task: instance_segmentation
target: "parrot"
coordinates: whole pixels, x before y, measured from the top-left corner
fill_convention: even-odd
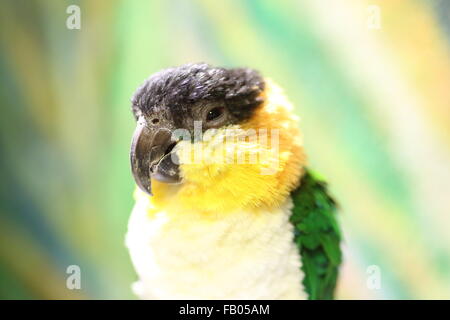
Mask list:
[[[308,167],[298,116],[282,89],[269,78],[264,77],[255,69],[216,67],[206,63],[191,63],[164,69],[150,76],[140,85],[131,98],[131,108],[136,124],[131,143],[130,157],[131,169],[136,185],[133,196],[135,202],[128,223],[125,243],[138,278],[132,285],[132,290],[139,299],[280,299],[323,300],[333,299],[342,258],[341,247],[341,233],[337,218],[337,204],[329,192],[324,178]]]

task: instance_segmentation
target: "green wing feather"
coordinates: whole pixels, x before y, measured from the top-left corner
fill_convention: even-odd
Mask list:
[[[306,170],[299,187],[291,193],[294,205],[290,220],[294,227],[295,234],[294,239],[300,251],[304,276],[303,284],[306,291],[309,295],[309,299],[333,299],[333,296],[338,274],[338,269],[341,262],[341,258],[340,241],[341,237],[335,215],[336,209],[336,202],[328,195],[325,182],[308,170]]]

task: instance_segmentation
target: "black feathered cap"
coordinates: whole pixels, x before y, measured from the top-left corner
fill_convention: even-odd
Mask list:
[[[190,112],[193,105],[199,102],[223,102],[237,122],[250,118],[252,112],[263,100],[260,94],[264,89],[264,80],[257,71],[246,68],[237,68],[229,69],[211,66],[203,63],[198,64],[188,64],[163,70],[152,75],[138,88],[132,98],[132,109],[136,118],[141,114],[145,115],[159,112],[170,113],[172,118],[176,123],[178,118]]]

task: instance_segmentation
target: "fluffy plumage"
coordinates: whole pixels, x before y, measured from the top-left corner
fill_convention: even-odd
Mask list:
[[[328,195],[324,184],[305,170],[306,160],[298,119],[293,113],[293,108],[280,89],[268,79],[262,80],[258,73],[249,69],[233,69],[229,70],[201,65],[188,65],[163,71],[150,78],[138,90],[133,99],[133,109],[136,116],[163,114],[173,126],[176,122],[192,130],[187,119],[195,117],[195,109],[198,104],[224,105],[233,116],[220,127],[204,128],[202,139],[180,141],[173,150],[180,162],[179,166],[182,183],[173,185],[152,180],[153,198],[137,189],[135,194],[136,204],[130,221],[127,242],[133,262],[140,278],[136,291],[142,298],[213,298],[218,299],[241,298],[258,299],[295,298],[332,299],[341,257],[339,246],[340,237],[334,214],[334,202]],[[258,159],[240,163],[237,159]]]
[[[199,217],[193,212],[184,212],[173,217],[173,213],[161,209],[149,216],[147,211],[153,209],[149,197],[138,190],[136,204],[130,219],[126,241],[134,265],[140,280],[132,286],[134,291],[141,299],[305,299],[306,295],[302,287],[303,274],[300,269],[301,263],[299,253],[292,238],[293,228],[289,220],[292,204],[290,198],[276,209],[253,211],[238,210],[221,217]]]

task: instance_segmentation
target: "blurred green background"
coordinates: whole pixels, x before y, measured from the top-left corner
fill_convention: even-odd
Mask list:
[[[345,259],[337,295],[341,299],[450,299],[450,1],[389,0],[229,1],[138,1],[110,1],[2,0],[0,8],[0,145],[0,298],[87,299],[134,298],[129,286],[136,278],[124,245],[127,220],[133,204],[132,195],[134,185],[129,166],[129,145],[134,126],[129,100],[136,87],[149,75],[162,68],[185,63],[202,61],[221,66],[248,66],[257,69],[281,85],[297,108],[311,166],[324,174],[341,206],[340,217],[345,237]],[[66,268],[73,264],[81,266],[82,290],[66,289]],[[71,3],[81,7],[81,30],[66,29],[67,8]],[[374,265],[381,269],[381,289],[374,289],[367,285],[370,267]],[[379,28],[372,29],[375,9],[382,15]]]

